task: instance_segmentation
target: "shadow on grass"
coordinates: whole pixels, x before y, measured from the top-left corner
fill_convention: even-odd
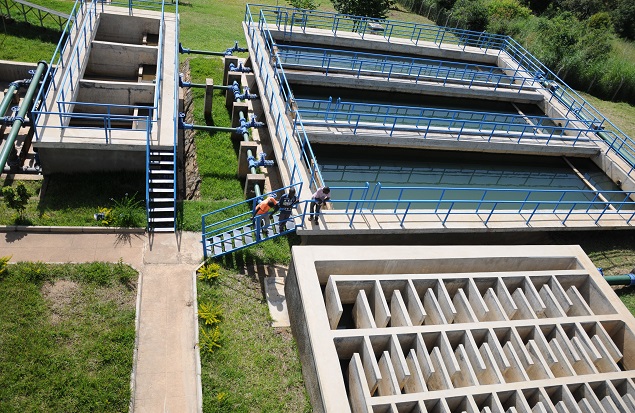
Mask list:
[[[38,24],[36,25],[21,21],[17,21],[10,18],[3,17],[4,24],[3,29],[5,29],[7,35],[16,37],[42,41],[43,42],[57,44],[63,31],[49,27],[43,27]]]
[[[73,214],[77,215],[92,211],[96,212],[101,207],[113,207],[114,200],[120,200],[128,194],[137,194],[136,198],[145,203],[145,176],[144,172],[114,172],[116,173],[65,174],[55,174],[50,176],[37,208],[40,217],[47,213],[54,212],[67,214],[68,220],[72,222]]]

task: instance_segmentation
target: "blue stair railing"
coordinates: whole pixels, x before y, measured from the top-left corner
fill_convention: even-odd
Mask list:
[[[258,202],[268,196],[273,196],[277,198],[286,192],[287,187],[269,193],[230,205],[209,213],[202,215],[202,239],[204,258],[216,258],[280,236],[295,232],[297,227],[302,227],[304,223],[304,212],[292,214],[285,223],[286,229],[280,230],[279,214],[272,216],[269,228],[260,228],[260,220],[253,220],[253,211]],[[303,201],[297,210],[306,211]]]

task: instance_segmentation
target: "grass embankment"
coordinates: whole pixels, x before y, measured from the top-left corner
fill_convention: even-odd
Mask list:
[[[120,173],[102,173],[67,175],[59,174],[51,176],[47,184],[44,196],[40,197],[43,181],[21,181],[27,188],[31,196],[24,215],[24,219],[18,220],[15,211],[6,207],[0,192],[0,225],[12,225],[16,224],[54,226],[98,226],[103,224],[94,219],[94,214],[99,212],[100,208],[112,208],[114,215],[122,213],[132,216],[139,227],[144,227],[146,223],[145,210],[145,174],[141,172],[136,173],[122,172]],[[139,202],[132,208],[123,210],[119,207],[122,200],[133,197]],[[15,186],[16,182],[5,178],[1,186]]]
[[[14,7],[11,11],[11,18],[4,18],[2,29],[0,33],[0,60],[35,62],[42,60],[49,62],[58,43],[61,33],[60,27],[55,20],[49,17],[45,18],[42,26],[35,13],[29,13],[26,18]],[[74,0],[37,0],[37,4],[50,9],[64,13],[70,13],[74,4]],[[6,13],[3,7],[0,7],[0,13]]]
[[[311,412],[311,407],[305,392],[296,345],[289,329],[274,329],[270,327],[270,316],[261,291],[261,280],[257,278],[258,274],[246,273],[236,269],[226,269],[212,282],[198,282],[198,306],[208,303],[214,307],[218,307],[221,314],[219,347],[213,353],[202,347],[201,354],[204,412]]]
[[[0,301],[2,305],[0,318],[0,411],[7,412],[120,412],[127,411],[130,399],[130,374],[132,367],[135,332],[135,289],[137,273],[127,265],[101,263],[52,265],[40,263],[20,263],[8,266],[8,271],[3,275],[0,271]]]

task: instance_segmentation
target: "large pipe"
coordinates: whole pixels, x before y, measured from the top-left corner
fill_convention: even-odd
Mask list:
[[[6,139],[5,145],[0,153],[0,170],[3,170],[9,156],[14,147],[15,140],[23,123],[28,110],[33,106],[33,101],[39,86],[40,81],[48,66],[46,62],[40,61],[32,78],[24,99],[22,104],[20,107],[16,116],[10,132]]]
[[[614,285],[631,286],[635,285],[635,274],[630,273],[625,275],[609,276],[604,276],[604,280],[605,279],[609,285]]]
[[[24,80],[15,81],[10,84],[7,92],[4,96],[2,102],[0,102],[0,116],[4,116],[7,110],[10,106],[13,98],[14,93],[22,86],[27,84],[31,81],[28,79],[22,79]]]

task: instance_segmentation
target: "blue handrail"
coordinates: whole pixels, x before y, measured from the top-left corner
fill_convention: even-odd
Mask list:
[[[286,67],[299,68],[322,69],[327,77],[330,72],[342,72],[351,73],[357,77],[364,75],[385,75],[389,81],[392,78],[404,78],[413,80],[417,83],[424,80],[443,80],[444,84],[448,82],[458,82],[466,84],[470,87],[480,85],[492,86],[496,88],[512,88],[519,91],[528,89],[532,91],[541,86],[531,74],[521,69],[515,69],[513,75],[506,74],[499,66],[481,64],[461,63],[439,60],[419,58],[401,58],[395,56],[362,52],[349,52],[329,49],[295,46],[287,46],[279,45],[277,52],[282,59],[280,63]]]
[[[282,30],[290,35],[295,31],[305,32],[307,28],[314,28],[328,30],[335,34],[339,32],[349,32],[356,33],[362,38],[368,35],[380,36],[389,41],[403,40],[416,45],[423,41],[432,42],[438,45],[447,44],[462,46],[464,50],[468,46],[481,48],[486,50],[500,48],[505,41],[507,37],[502,35],[450,28],[433,25],[380,19],[313,10],[301,10],[288,7],[254,4],[247,7],[258,9],[262,16],[274,23],[278,30]],[[377,25],[381,26],[383,30],[377,31]]]

